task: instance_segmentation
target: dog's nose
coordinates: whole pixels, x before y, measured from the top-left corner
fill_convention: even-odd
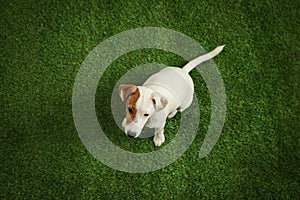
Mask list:
[[[129,137],[134,138],[135,138],[136,134],[135,132],[129,131],[128,130],[127,134]]]

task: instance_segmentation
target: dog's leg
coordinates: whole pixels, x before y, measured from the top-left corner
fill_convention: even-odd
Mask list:
[[[163,127],[161,128],[156,128],[155,130],[155,134],[153,139],[155,146],[160,146],[164,143],[165,139],[164,134],[164,129]]]

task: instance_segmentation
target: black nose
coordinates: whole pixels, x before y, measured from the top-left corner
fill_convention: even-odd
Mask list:
[[[127,134],[130,138],[134,138],[136,135],[136,133],[131,131],[128,131]]]

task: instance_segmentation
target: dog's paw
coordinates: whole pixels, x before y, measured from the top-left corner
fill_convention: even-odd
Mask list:
[[[168,118],[172,118],[177,114],[177,110],[176,110],[172,112],[168,115]]]
[[[125,118],[122,123],[122,127],[125,127],[126,125],[126,118]]]
[[[163,134],[161,135],[155,135],[153,139],[155,146],[157,146],[157,147],[162,145],[165,141],[165,138]]]

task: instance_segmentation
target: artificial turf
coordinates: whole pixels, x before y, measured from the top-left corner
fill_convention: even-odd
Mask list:
[[[55,1],[10,0],[1,2],[0,14],[1,18],[1,130],[1,184],[0,195],[1,199],[161,199],[296,199],[300,197],[299,158],[300,153],[299,142],[299,73],[299,36],[300,10],[299,1],[295,0],[285,1],[281,0],[189,1]],[[192,72],[201,113],[201,119],[196,138],[188,150],[177,160],[165,168],[149,173],[133,174],[114,170],[98,161],[86,150],[77,133],[72,116],[72,90],[76,75],[82,63],[92,49],[104,40],[120,32],[139,27],[163,27],[181,32],[196,40],[207,50],[226,43],[226,49],[214,59],[222,76],[225,85],[227,98],[227,113],[225,125],[221,137],[211,153],[206,157],[200,160],[198,153],[208,128],[210,117],[210,99],[205,83],[199,74]],[[111,141],[124,149],[135,152],[146,152],[156,150],[151,139],[129,139],[112,121],[109,102],[113,86],[123,73],[136,66],[150,62],[162,63],[180,67],[185,63],[182,58],[171,53],[153,49],[132,52],[117,59],[108,69],[99,83],[96,97],[96,106],[99,122],[105,126],[107,136]],[[166,145],[175,135],[171,133],[178,128],[179,115],[168,121],[166,128]]]

